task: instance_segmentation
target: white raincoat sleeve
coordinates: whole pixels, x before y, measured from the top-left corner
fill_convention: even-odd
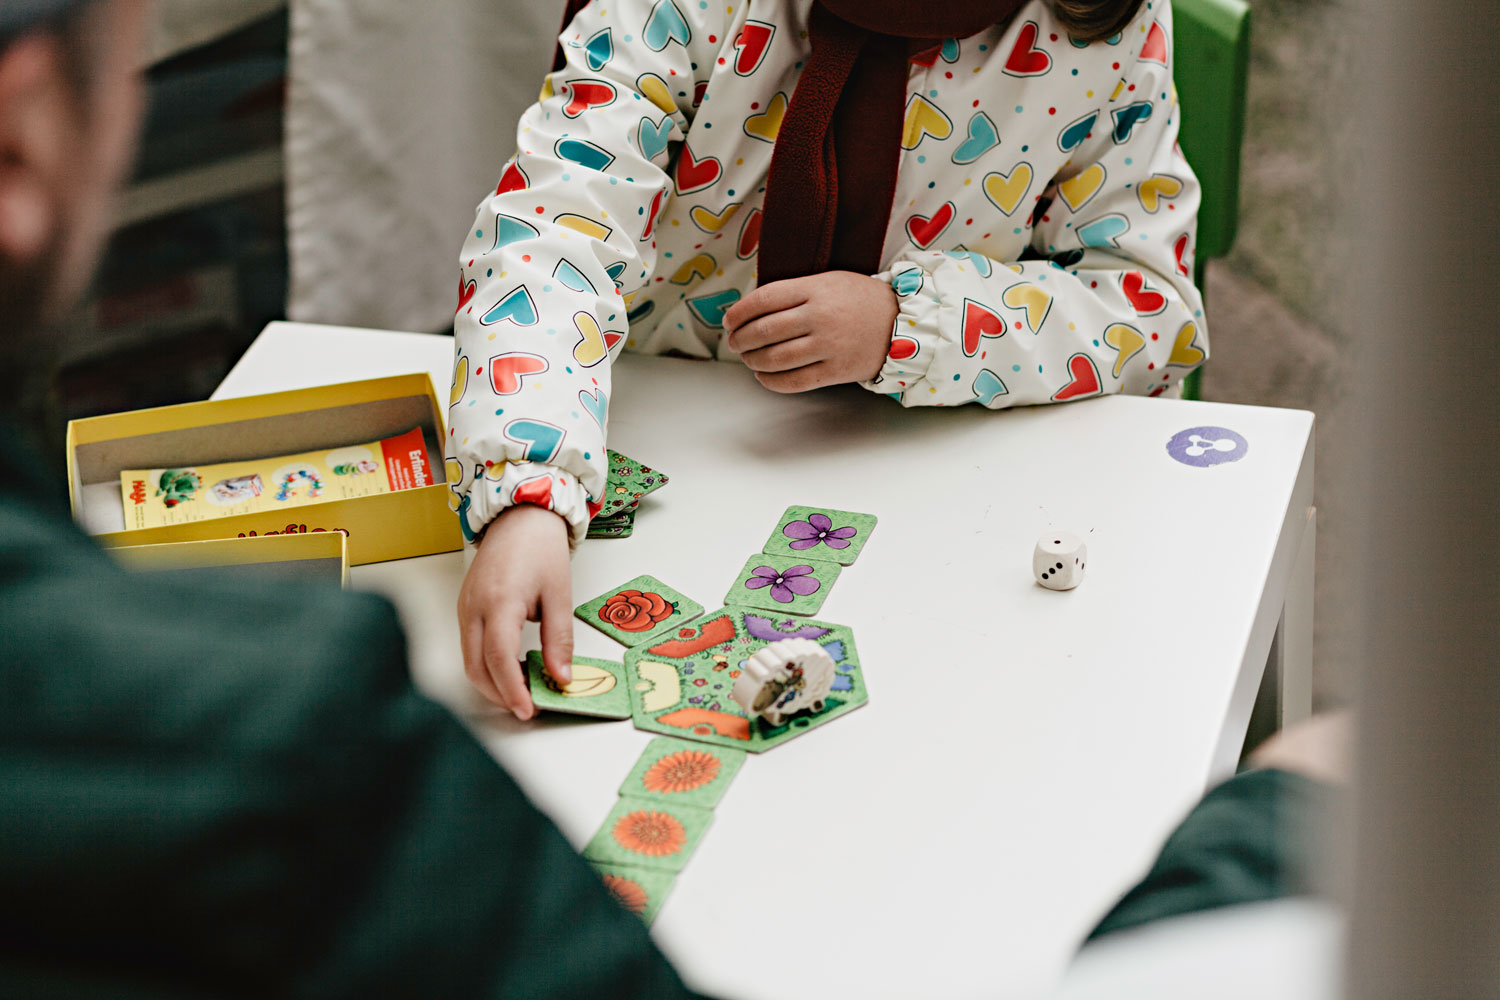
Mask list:
[[[1158,394],[1207,359],[1201,297],[1191,278],[1200,187],[1176,145],[1180,114],[1168,59],[1139,58],[1132,65],[1125,66],[1113,97],[1092,117],[1073,124],[1085,138],[1034,208],[1028,261],[998,261],[970,251],[905,250],[879,278],[892,282],[900,303],[890,354],[878,378],[863,385],[908,405],[958,405],[974,401],[991,408],[1065,401],[1109,393]],[[1159,17],[1170,34],[1170,7],[1163,5]]]
[[[496,192],[482,203],[462,250],[455,330],[456,352],[446,456],[453,505],[471,542],[497,514],[514,503],[533,503],[555,511],[568,521],[573,545],[582,540],[603,492],[611,362],[624,343],[629,303],[657,266],[652,230],[673,187],[668,170],[693,115],[694,64],[711,65],[720,47],[707,39],[723,32],[725,6],[659,2],[594,3],[583,9],[562,35],[567,65],[548,76],[540,99],[519,120],[516,156],[506,165]]]

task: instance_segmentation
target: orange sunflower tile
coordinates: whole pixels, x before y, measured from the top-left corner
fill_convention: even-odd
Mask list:
[[[667,804],[658,799],[633,796],[621,796],[600,828],[583,852],[584,858],[597,863],[634,866],[672,872],[680,871],[700,842],[712,819],[711,810],[685,804]]]
[[[676,876],[672,873],[641,868],[606,864],[594,864],[594,868],[610,894],[623,908],[639,917],[648,925],[652,922],[675,882]]]
[[[704,808],[714,808],[746,758],[743,751],[691,741],[664,737],[653,739],[619,789],[621,795],[637,796],[670,803],[684,803]]]

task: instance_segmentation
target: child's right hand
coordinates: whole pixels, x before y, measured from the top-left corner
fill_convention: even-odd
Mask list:
[[[464,581],[457,604],[465,673],[483,696],[525,720],[536,714],[522,662],[521,633],[525,621],[540,621],[542,652],[547,670],[559,684],[568,684],[573,650],[572,613],[568,525],[561,516],[535,505],[523,504],[506,509],[489,524]]]

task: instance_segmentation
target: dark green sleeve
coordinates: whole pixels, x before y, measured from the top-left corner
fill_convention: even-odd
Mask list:
[[[1305,777],[1280,770],[1251,770],[1240,774],[1211,790],[1170,836],[1149,873],[1115,905],[1088,937],[1091,941],[1106,934],[1169,917],[1242,903],[1274,899],[1311,892],[1319,817],[1325,814],[1334,789]]]
[[[447,713],[413,692],[402,638],[389,605],[377,599],[310,587],[250,590],[221,580],[124,575],[68,526],[28,522],[13,508],[0,511],[0,629],[6,638],[0,680],[0,899],[0,983],[6,996],[141,997],[672,997],[686,993],[637,920],[614,903],[590,870],[507,776]]]

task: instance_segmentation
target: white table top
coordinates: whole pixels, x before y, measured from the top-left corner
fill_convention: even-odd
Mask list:
[[[746,762],[652,928],[654,937],[694,988],[725,997],[1032,996],[1053,986],[1084,933],[1152,860],[1164,837],[1207,785],[1232,771],[1257,689],[1312,486],[1312,415],[1301,411],[1122,397],[997,413],[978,408],[907,410],[854,386],[788,398],[766,392],[741,365],[625,355],[616,363],[610,446],[669,473],[671,484],[643,504],[632,538],[586,542],[573,560],[576,604],[644,571],[713,609],[792,502],[875,513],[881,519],[859,561],[842,573],[818,618],[853,626],[870,695],[869,706]],[[453,609],[466,560],[456,554],[355,568],[354,585],[392,595],[412,637],[414,675],[424,690],[463,713],[486,745],[579,848],[593,835],[650,734],[616,723],[547,716],[529,724],[480,713],[463,677]],[[442,393],[451,372],[450,338],[272,323],[221,385],[215,398],[427,370]],[[1039,533],[1070,529],[1089,544],[1088,578],[1075,592],[1053,593],[1033,583],[1029,560]],[[1205,425],[1231,427],[1250,441],[1242,462],[1198,469],[1171,461],[1164,445],[1178,430]],[[580,624],[577,654],[621,658],[621,646]],[[765,947],[760,934],[787,941],[807,933],[817,947]],[[740,933],[735,949],[720,945],[726,928]]]

